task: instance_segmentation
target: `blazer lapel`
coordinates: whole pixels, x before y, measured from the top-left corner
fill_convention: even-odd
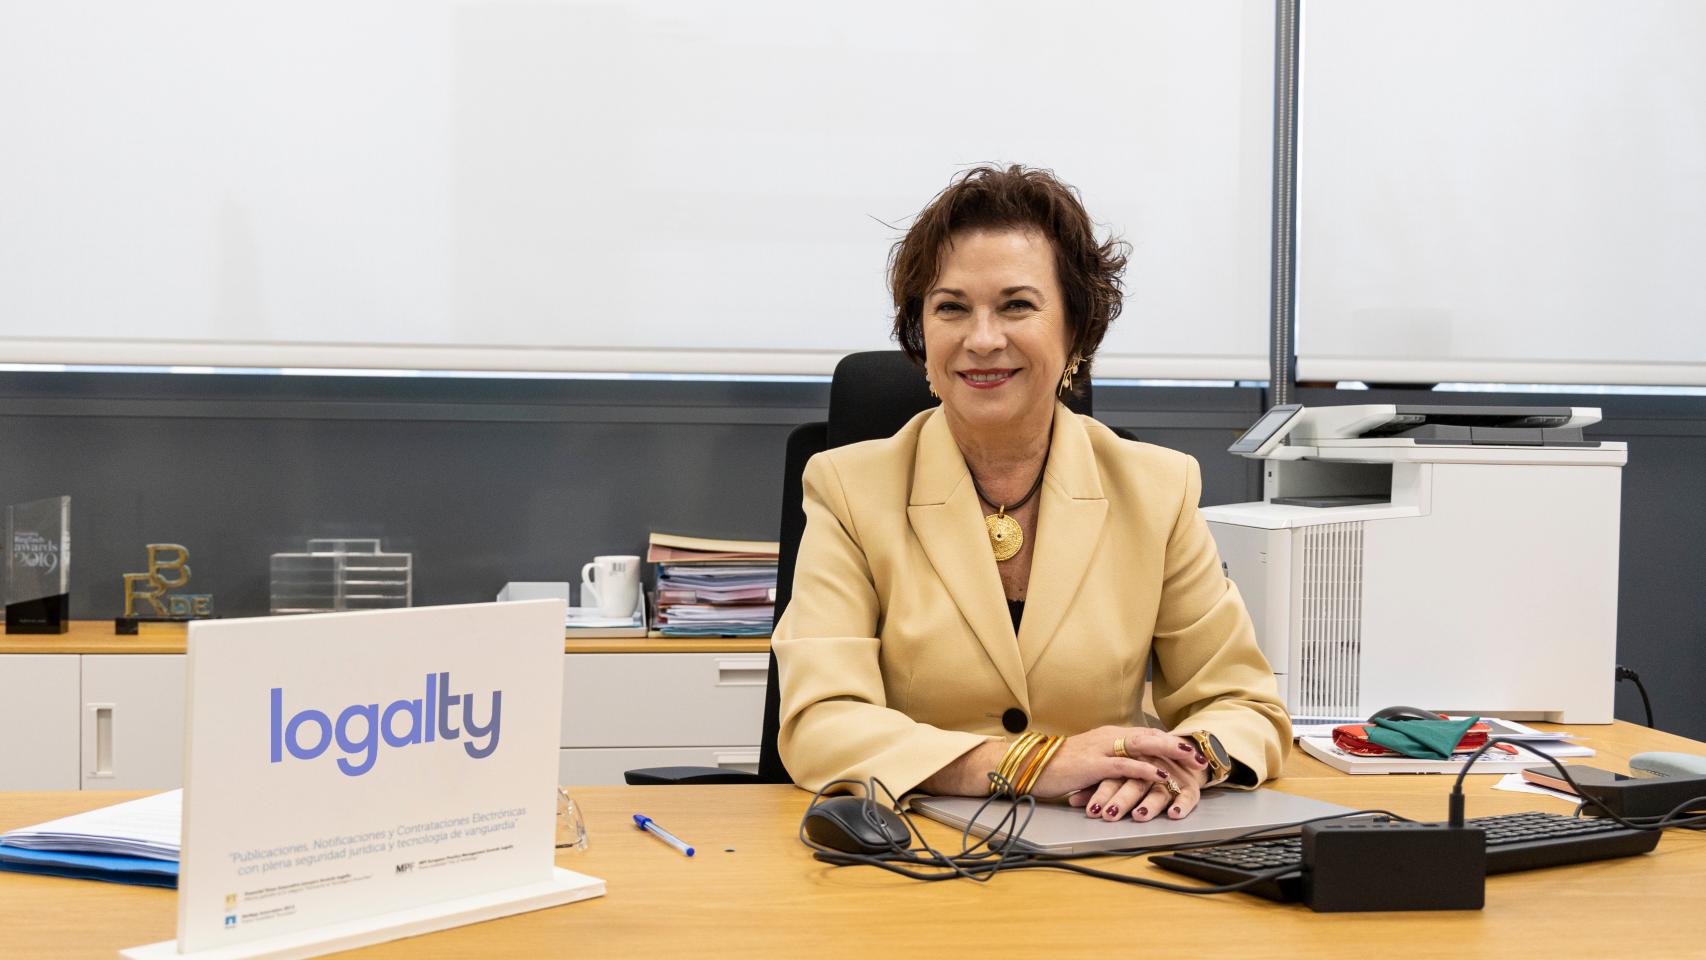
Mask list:
[[[1075,413],[1057,405],[1039,512],[1025,610],[1018,637],[1024,671],[1028,674],[1054,639],[1083,582],[1099,540],[1108,507],[1088,435]]]
[[[1030,713],[1024,670],[979,504],[962,456],[939,410],[923,425],[918,442],[908,516],[924,550],[942,582],[1015,697],[1020,708]]]

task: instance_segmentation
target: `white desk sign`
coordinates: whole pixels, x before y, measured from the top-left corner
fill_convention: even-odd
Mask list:
[[[564,603],[541,601],[193,623],[190,628],[183,834],[177,940],[126,950],[127,958],[308,957],[604,894],[603,881],[554,867],[555,799],[561,707]]]

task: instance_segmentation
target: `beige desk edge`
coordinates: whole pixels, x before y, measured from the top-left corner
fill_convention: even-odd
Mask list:
[[[111,621],[85,621],[73,621],[69,633],[53,635],[0,634],[0,654],[182,654],[186,652],[186,628],[178,624],[144,625],[140,633],[133,636],[116,636]],[[647,637],[602,637],[578,631],[565,639],[565,653],[768,653],[770,638],[666,638],[654,631]]]

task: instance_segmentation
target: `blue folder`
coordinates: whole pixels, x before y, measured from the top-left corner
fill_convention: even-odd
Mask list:
[[[137,857],[26,849],[0,843],[0,870],[36,874],[173,888],[177,886],[179,866],[177,861]]]

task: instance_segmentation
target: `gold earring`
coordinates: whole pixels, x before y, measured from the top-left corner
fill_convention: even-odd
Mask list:
[[[1071,388],[1073,379],[1079,369],[1083,358],[1074,356],[1064,369],[1059,386],[1058,395],[1064,397]]]
[[[940,395],[939,394],[934,386],[933,382],[927,379],[927,388],[929,393],[933,398],[940,399]]]

